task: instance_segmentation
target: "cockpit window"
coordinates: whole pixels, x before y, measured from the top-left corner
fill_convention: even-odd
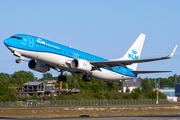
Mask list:
[[[11,36],[11,38],[15,38],[19,40],[23,40],[21,39],[23,38],[15,36]]]

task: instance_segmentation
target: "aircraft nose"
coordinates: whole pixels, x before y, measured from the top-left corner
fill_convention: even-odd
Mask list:
[[[7,46],[9,42],[9,39],[5,39],[4,42],[5,45]]]

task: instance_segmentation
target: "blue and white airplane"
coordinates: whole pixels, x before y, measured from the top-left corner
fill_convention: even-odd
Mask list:
[[[72,73],[79,74],[83,74],[83,81],[90,81],[91,77],[103,80],[108,80],[112,81],[128,79],[137,77],[138,74],[149,73],[168,72],[172,71],[146,71],[136,70],[138,63],[154,61],[159,60],[167,59],[171,58],[174,54],[177,47],[177,44],[172,51],[168,56],[159,58],[144,59],[140,59],[142,49],[146,35],[141,33],[140,35],[129,49],[122,58],[117,59],[109,60],[90,54],[56,43],[42,38],[29,35],[21,34],[16,34],[4,40],[4,43],[9,50],[10,50],[13,55],[17,56],[16,63],[19,63],[26,57],[31,59],[28,64],[29,68],[40,72],[44,73],[50,70],[50,68],[54,69],[62,73],[58,76],[58,80],[62,81],[66,81],[66,76],[63,75],[63,71],[68,71]]]

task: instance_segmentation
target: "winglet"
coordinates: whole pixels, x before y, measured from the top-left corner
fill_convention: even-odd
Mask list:
[[[172,51],[167,57],[167,58],[171,58],[174,54],[176,50],[177,46],[177,44]]]

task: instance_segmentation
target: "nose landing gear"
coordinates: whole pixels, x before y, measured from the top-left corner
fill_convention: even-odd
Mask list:
[[[20,63],[21,61],[21,59],[16,59],[15,61],[16,63]]]

